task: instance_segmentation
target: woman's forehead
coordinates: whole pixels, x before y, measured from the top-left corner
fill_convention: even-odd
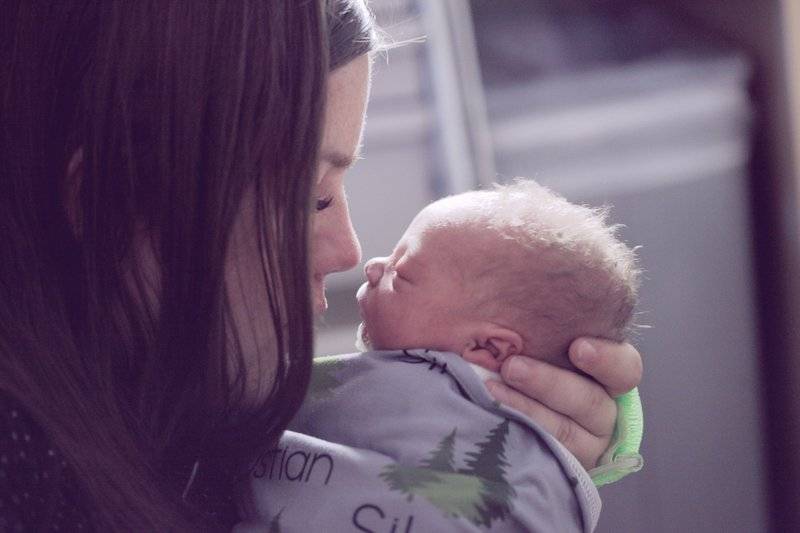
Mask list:
[[[359,157],[367,99],[369,94],[369,61],[366,55],[356,59],[332,72],[329,77],[323,134],[320,153],[322,162],[337,168],[347,169]]]

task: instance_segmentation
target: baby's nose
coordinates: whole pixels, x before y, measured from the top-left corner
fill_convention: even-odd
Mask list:
[[[376,285],[380,280],[383,274],[384,268],[383,261],[379,258],[373,258],[368,261],[365,265],[364,271],[369,284],[372,285]]]

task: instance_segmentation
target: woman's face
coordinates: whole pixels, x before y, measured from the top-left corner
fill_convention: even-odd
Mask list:
[[[328,274],[348,270],[358,265],[361,259],[361,249],[350,218],[344,187],[344,176],[353,163],[358,159],[370,81],[370,59],[366,54],[333,71],[328,80],[327,104],[319,164],[314,192],[316,200],[316,211],[312,216],[311,243],[311,285],[314,311],[318,316],[326,309],[325,278]]]
[[[345,172],[358,158],[370,80],[370,57],[363,55],[331,73],[328,79],[327,104],[319,164],[314,191],[317,207],[312,219],[311,240],[311,282],[314,313],[319,314],[325,310],[324,279],[328,274],[354,268],[361,260],[361,250],[350,219],[343,183]],[[256,355],[272,353],[276,336],[270,329],[271,319],[269,308],[262,299],[264,291],[260,257],[255,238],[256,233],[254,190],[244,194],[241,209],[232,229],[226,265],[225,282],[232,315],[230,324],[237,332],[228,338],[238,340],[247,365],[260,365],[262,369],[251,374],[255,382],[247,385],[256,397],[260,397],[260,391],[268,391],[274,374],[275,358]],[[159,283],[157,262],[146,236],[135,247],[137,261],[148,283],[142,299],[155,309]],[[77,194],[81,180],[82,150],[74,154],[66,173],[67,199],[65,208],[75,228],[75,233],[79,232],[75,215]]]
[[[319,315],[325,308],[324,279],[328,274],[351,269],[361,261],[361,250],[351,223],[343,183],[344,175],[358,156],[369,86],[370,59],[365,55],[336,70],[329,76],[325,119],[319,164],[314,190],[317,211],[312,214],[311,233],[311,284],[314,312]],[[251,397],[263,398],[268,392],[274,377],[276,358],[264,356],[274,351],[275,340],[269,308],[263,300],[263,280],[256,239],[254,194],[245,194],[240,212],[232,232],[226,271],[227,291],[231,299],[232,325],[237,332],[228,338],[238,340],[247,366],[254,370],[248,375],[252,381],[247,387]]]

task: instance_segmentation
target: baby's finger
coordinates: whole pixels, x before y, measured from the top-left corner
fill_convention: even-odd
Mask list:
[[[592,434],[572,420],[565,416],[550,409],[541,403],[523,395],[499,381],[491,380],[485,382],[488,390],[497,401],[528,416],[565,446],[587,470],[595,467],[597,461],[610,442],[610,437],[600,438]]]
[[[641,380],[643,368],[641,355],[633,346],[627,343],[617,343],[607,340],[585,337],[577,339],[570,345],[569,354],[570,359],[575,366],[590,375],[598,382],[603,385],[612,397],[619,396],[638,386]]]
[[[516,356],[506,361],[501,369],[501,374],[504,382],[524,395],[571,419],[597,437],[603,438],[612,434],[615,425],[617,412],[616,404],[603,387],[592,380],[573,371],[567,370],[530,357]]]

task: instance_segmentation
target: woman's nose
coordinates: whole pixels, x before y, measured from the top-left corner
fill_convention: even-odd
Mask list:
[[[383,275],[384,269],[384,265],[383,258],[371,258],[365,265],[365,274],[369,284],[372,285],[377,285]]]
[[[336,219],[328,222],[328,228],[323,232],[322,239],[328,252],[323,258],[324,262],[323,269],[324,274],[346,271],[355,267],[362,261],[362,254],[360,245],[351,221],[347,209],[341,209]]]

